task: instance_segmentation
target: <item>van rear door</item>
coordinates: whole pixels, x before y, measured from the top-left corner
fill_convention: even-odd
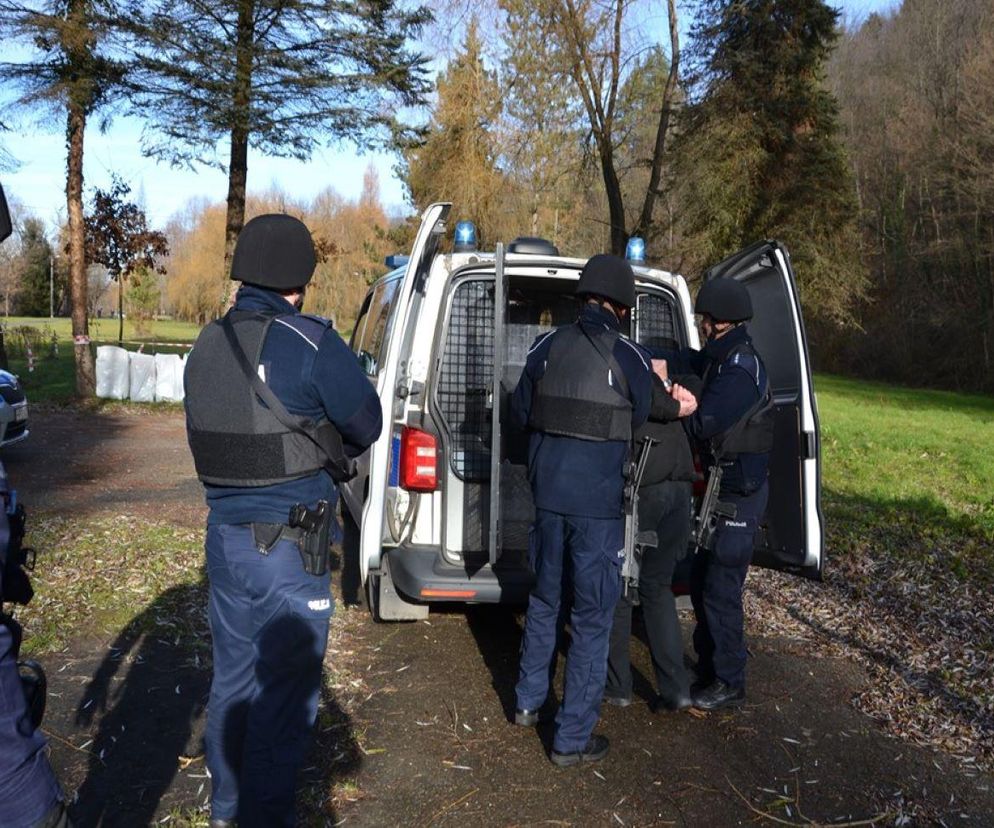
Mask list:
[[[823,526],[820,502],[820,444],[818,416],[812,381],[806,337],[795,279],[787,249],[778,241],[762,241],[743,250],[708,270],[704,278],[729,277],[741,282],[749,290],[755,317],[747,324],[756,349],[766,365],[776,406],[775,436],[769,471],[770,493],[766,516],[755,539],[753,564],[785,571],[820,580],[824,561]]]
[[[422,290],[445,229],[445,222],[451,207],[451,203],[435,203],[426,208],[404,273],[396,290],[387,331],[380,375],[377,384],[379,390],[383,425],[382,434],[371,448],[369,458],[369,489],[362,512],[360,551],[360,566],[363,582],[367,579],[369,570],[379,568],[382,549],[384,506],[390,463],[391,444],[395,427],[395,401],[402,347],[416,290]]]

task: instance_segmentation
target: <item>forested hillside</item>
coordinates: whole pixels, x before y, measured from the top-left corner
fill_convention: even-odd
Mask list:
[[[350,199],[335,191],[336,171],[314,164],[314,178],[329,184],[318,196],[245,189],[244,171],[227,201],[193,202],[165,228],[170,250],[159,292],[161,311],[200,323],[220,314],[228,299],[227,259],[242,202],[246,218],[269,209],[297,214],[315,231],[321,261],[306,307],[349,325],[370,282],[384,272],[384,256],[407,251],[419,211],[434,200],[453,201],[453,218],[474,220],[484,249],[522,234],[549,237],[566,254],[623,253],[629,236],[645,237],[650,264],[685,274],[694,286],[704,268],[762,237],[780,239],[792,253],[816,364],[820,370],[970,390],[994,391],[994,23],[994,0],[907,0],[888,13],[852,23],[826,0],[664,0],[444,0],[427,24],[427,12],[397,19],[411,81],[402,123],[350,132],[343,120],[300,122],[301,156],[344,131],[359,144],[393,148],[410,203],[402,208],[383,204],[373,169],[360,196]],[[18,243],[6,245],[0,269],[5,307],[19,313],[38,305],[31,286],[44,282],[37,237],[25,216]],[[158,130],[143,89],[162,68],[159,41],[144,39],[136,62],[116,67],[128,78],[133,111]],[[109,48],[136,38],[111,4],[99,21]],[[77,254],[60,244],[52,252],[53,272],[68,273]],[[280,155],[286,150],[249,136],[253,152]],[[15,64],[0,65],[12,79],[24,73]],[[91,274],[90,293],[99,294],[103,283]],[[434,82],[420,84],[429,66]]]

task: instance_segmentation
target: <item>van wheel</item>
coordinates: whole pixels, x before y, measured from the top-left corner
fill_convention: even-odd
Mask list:
[[[340,511],[343,535],[342,544],[341,587],[343,605],[348,606],[358,606],[361,602],[362,581],[360,567],[360,529],[343,501]]]
[[[365,595],[367,607],[374,622],[382,624],[384,620],[380,614],[379,605],[379,577],[372,574],[368,575],[365,587]]]

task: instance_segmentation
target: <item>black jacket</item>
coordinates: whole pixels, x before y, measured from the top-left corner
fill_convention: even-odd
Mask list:
[[[696,478],[692,455],[687,435],[679,418],[679,403],[670,396],[659,379],[653,374],[653,391],[649,420],[637,430],[635,437],[636,444],[647,435],[657,442],[650,453],[641,485],[650,485],[666,481],[690,481]],[[699,398],[702,390],[702,381],[696,375],[681,375],[673,378],[675,382],[686,388]]]

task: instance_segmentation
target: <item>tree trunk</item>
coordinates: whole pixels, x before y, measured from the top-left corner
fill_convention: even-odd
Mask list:
[[[602,139],[598,136],[599,152],[609,211],[611,252],[615,255],[624,257],[628,238],[626,226],[623,195],[620,182],[615,167],[613,157],[613,151],[608,139]]]
[[[247,163],[252,77],[252,51],[254,36],[254,0],[240,0],[237,29],[235,86],[233,92],[234,120],[230,137],[229,184],[227,202],[224,272],[229,276],[235,244],[244,224],[247,172]]]
[[[70,94],[68,104],[67,129],[67,144],[68,148],[66,192],[69,234],[69,258],[72,331],[74,342],[74,356],[77,395],[84,397],[94,396],[95,391],[95,370],[93,356],[89,345],[87,307],[87,286],[84,247],[83,192],[83,152],[86,115],[82,106]]]

